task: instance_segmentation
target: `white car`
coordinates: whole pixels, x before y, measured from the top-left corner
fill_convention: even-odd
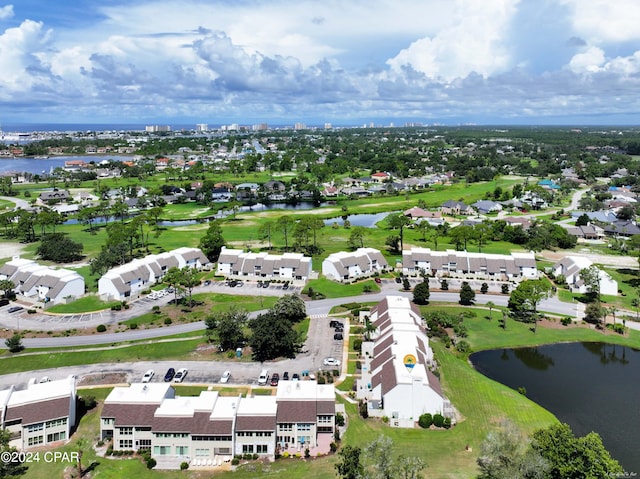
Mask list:
[[[142,383],[147,383],[151,381],[155,374],[154,370],[152,369],[150,369],[145,372],[142,378]]]
[[[231,372],[227,370],[222,375],[220,379],[220,383],[226,384],[229,380],[231,375]]]
[[[259,376],[258,381],[258,385],[266,385],[269,379],[269,375],[268,370],[264,369],[266,370],[262,370]]]
[[[323,365],[326,366],[340,366],[340,361],[337,359],[332,357],[328,357],[323,360]]]
[[[189,371],[185,368],[180,368],[176,373],[174,377],[174,382],[180,383],[182,383],[188,372]]]

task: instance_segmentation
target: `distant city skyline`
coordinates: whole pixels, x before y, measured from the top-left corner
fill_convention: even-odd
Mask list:
[[[53,2],[46,0],[27,0],[0,3],[0,124],[41,123],[110,124],[205,124],[332,125],[336,126],[426,124],[575,125],[640,125],[640,31],[635,22],[640,16],[640,3],[635,0],[483,0],[376,0],[364,1],[220,0],[117,0]]]

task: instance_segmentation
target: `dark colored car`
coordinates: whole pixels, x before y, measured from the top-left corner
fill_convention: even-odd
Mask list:
[[[289,288],[289,283],[285,283],[283,286],[283,290],[288,290]]]
[[[164,381],[167,382],[169,382],[174,378],[175,374],[175,369],[173,368],[169,368],[166,373],[164,377]]]
[[[402,278],[400,277],[396,277],[395,279],[396,283],[400,283],[398,284],[402,283]]]
[[[376,277],[375,280],[375,281],[377,284],[381,284],[382,282],[381,278]]]
[[[298,373],[294,373],[292,377],[292,380],[295,381],[299,381],[300,379],[300,377]]]
[[[7,299],[0,299],[0,307],[4,306],[9,304],[11,302]]]
[[[203,284],[205,285],[203,286],[208,286],[212,283],[211,282],[210,280],[205,280]]]
[[[334,334],[334,340],[343,340],[343,334],[340,332],[336,332],[338,333]]]
[[[9,313],[13,313],[24,309],[23,307],[19,306],[15,306],[11,307],[7,310]]]
[[[288,371],[285,371],[283,374],[283,380],[289,380],[289,375]]]
[[[277,386],[280,378],[278,373],[273,373],[271,377],[271,383],[270,381],[271,386]]]

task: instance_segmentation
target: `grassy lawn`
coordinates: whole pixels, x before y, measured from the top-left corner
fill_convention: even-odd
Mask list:
[[[325,278],[320,278],[320,279],[308,281],[304,291],[306,294],[311,287],[314,292],[322,294],[328,298],[333,298],[355,296],[363,294],[365,288],[369,289],[369,292],[376,293],[380,291],[380,287],[376,284],[374,280],[365,280],[360,282],[349,284],[344,284],[332,281]]]
[[[47,309],[48,312],[55,313],[66,313],[71,314],[98,311],[108,309],[113,305],[120,304],[120,301],[105,302],[100,300],[98,296],[90,295],[78,299],[68,304],[59,304]]]

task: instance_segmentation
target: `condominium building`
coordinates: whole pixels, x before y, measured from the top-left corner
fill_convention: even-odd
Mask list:
[[[372,248],[359,248],[353,252],[338,252],[330,255],[322,262],[322,274],[328,278],[337,281],[351,281],[370,276],[384,271],[390,267],[386,260],[379,250]]]
[[[299,253],[285,253],[281,255],[275,255],[264,252],[259,253],[245,252],[241,250],[223,247],[218,260],[217,274],[231,278],[270,280],[277,279],[306,281],[310,276],[312,269],[311,258]]]

